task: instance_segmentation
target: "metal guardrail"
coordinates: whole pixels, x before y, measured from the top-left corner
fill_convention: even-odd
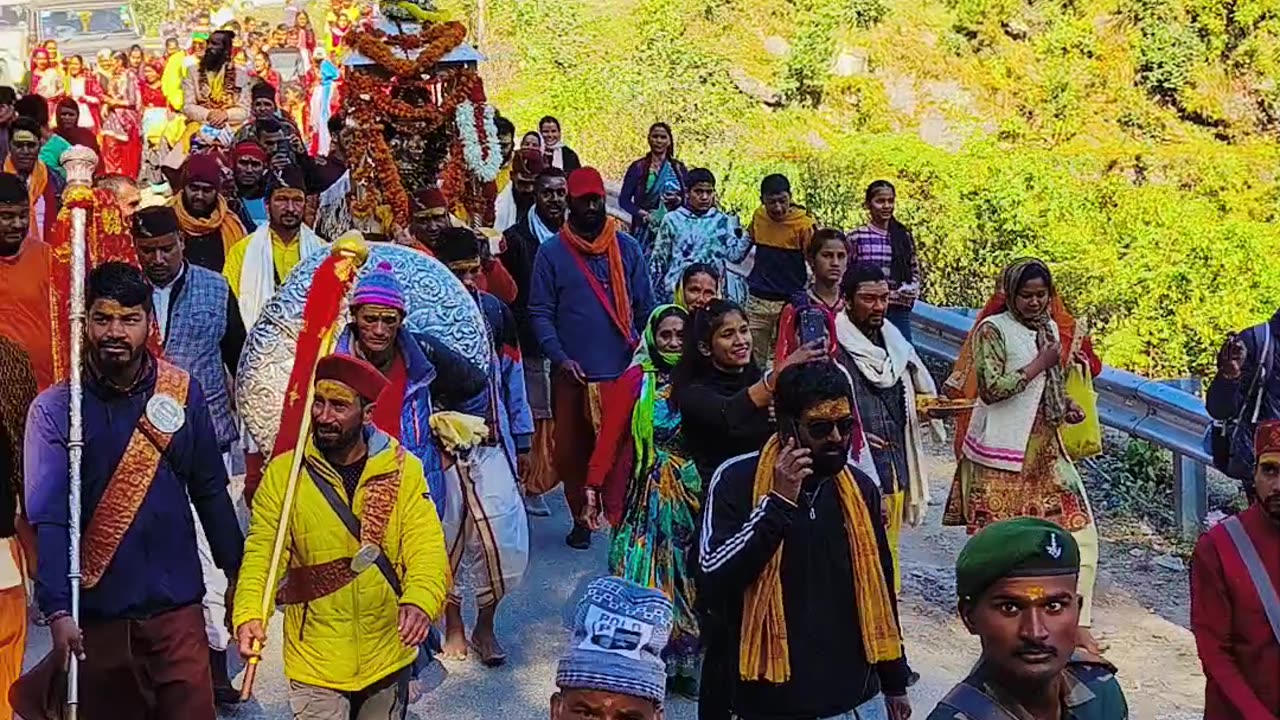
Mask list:
[[[1174,456],[1176,509],[1182,534],[1193,538],[1200,533],[1207,509],[1206,464],[1212,460],[1203,450],[1202,437],[1211,420],[1206,411],[1204,402],[1183,384],[1182,389],[1128,372],[1107,367],[1093,382],[1098,395],[1100,421],[1103,425],[1151,442],[1172,452]],[[913,341],[920,352],[954,362],[965,337],[972,328],[974,319],[964,313],[918,302],[915,306],[912,318]]]

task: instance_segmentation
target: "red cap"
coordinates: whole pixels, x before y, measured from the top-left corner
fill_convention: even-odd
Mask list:
[[[245,157],[253,157],[265,164],[269,162],[265,149],[255,141],[248,140],[238,143],[233,150],[233,156],[235,160]]]
[[[388,383],[380,371],[366,361],[349,355],[333,354],[323,358],[317,363],[315,381],[330,380],[341,383],[351,388],[367,402],[374,402]]]
[[[535,149],[523,149],[516,152],[512,160],[512,175],[535,176],[544,170],[545,165],[542,152]]]
[[[583,167],[570,173],[567,180],[567,193],[570,198],[577,198],[592,195],[604,197],[605,193],[604,183],[601,175],[595,168]]]
[[[1269,453],[1280,453],[1280,420],[1267,420],[1259,423],[1255,433],[1255,454],[1258,459]]]
[[[444,195],[438,188],[432,187],[428,187],[420,190],[413,195],[414,204],[420,209],[424,210],[435,209],[448,209],[449,205],[447,200]]]

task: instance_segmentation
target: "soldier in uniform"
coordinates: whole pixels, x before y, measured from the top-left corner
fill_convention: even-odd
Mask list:
[[[971,537],[955,563],[959,615],[971,633],[980,637],[983,653],[972,673],[945,696],[927,720],[1127,720],[1128,705],[1115,675],[1115,668],[1099,657],[1075,648],[1076,632],[1082,600],[1076,589],[1080,562],[1079,549],[1072,535],[1053,523],[1036,518],[1024,517],[993,523]]]

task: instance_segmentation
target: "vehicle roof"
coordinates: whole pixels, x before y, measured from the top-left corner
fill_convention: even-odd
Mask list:
[[[122,6],[133,6],[131,0],[36,0],[32,2],[20,3],[27,5],[34,10],[74,10],[104,8],[118,8]],[[0,0],[0,4],[6,4],[4,0]]]

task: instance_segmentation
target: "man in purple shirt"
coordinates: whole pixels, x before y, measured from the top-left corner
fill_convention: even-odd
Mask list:
[[[74,652],[80,660],[80,706],[83,717],[140,720],[153,717],[216,720],[201,601],[205,592],[188,496],[206,531],[214,559],[234,587],[244,542],[227,489],[227,478],[212,422],[200,386],[181,370],[153,356],[146,346],[153,312],[151,287],[138,269],[122,263],[104,263],[89,275],[83,396],[82,531],[80,624],[72,618],[68,575],[69,477],[68,447],[69,387],[66,381],[41,392],[29,410],[25,442],[26,502],[40,550],[35,576],[37,601],[52,628],[55,662]]]
[[[576,170],[567,178],[568,219],[557,235],[540,246],[534,263],[529,303],[529,317],[542,354],[555,368],[551,389],[555,431],[554,465],[574,517],[574,528],[565,541],[572,547],[584,550],[590,547],[590,531],[582,520],[586,502],[586,461],[593,450],[602,389],[628,369],[638,338],[637,329],[643,327],[654,304],[647,263],[636,241],[618,227],[618,222],[606,214],[604,183],[599,173],[591,167]]]

